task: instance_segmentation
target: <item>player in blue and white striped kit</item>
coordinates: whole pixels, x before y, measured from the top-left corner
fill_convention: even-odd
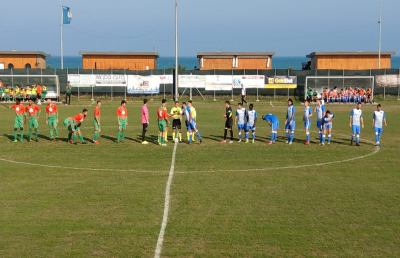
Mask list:
[[[319,133],[319,135],[320,145],[322,142],[322,130],[323,132],[322,124],[322,120],[325,114],[325,105],[323,101],[324,100],[319,99],[318,98],[317,103],[315,110],[317,117],[317,122],[316,122]]]
[[[374,111],[373,118],[373,128],[374,126],[375,136],[376,146],[380,146],[381,137],[383,132],[383,125],[387,126],[386,115],[386,114],[382,109],[382,108],[380,104],[377,105],[377,109],[378,110]]]
[[[323,118],[322,123],[323,132],[321,145],[323,145],[325,144],[326,134],[328,134],[328,146],[331,142],[332,134],[333,122],[334,114],[327,110]]]
[[[304,107],[303,118],[304,126],[306,135],[306,139],[305,144],[308,145],[310,144],[310,130],[312,113],[312,109],[309,105],[309,101],[307,99],[304,103]]]
[[[278,136],[279,122],[278,118],[276,115],[270,114],[266,114],[262,119],[266,121],[271,127],[272,132],[271,133],[271,138],[269,144],[275,144]]]
[[[238,128],[238,132],[239,142],[243,141],[242,140],[242,130],[244,133],[246,129],[247,119],[247,110],[243,107],[241,103],[238,103],[238,108],[236,112],[235,119],[235,124],[236,124]]]
[[[193,134],[195,134],[199,140],[200,143],[202,143],[202,138],[197,126],[196,118],[197,114],[196,115],[196,110],[193,106],[191,99],[187,104],[183,101],[183,109],[184,115],[186,119],[186,123],[187,131],[189,132],[189,136],[188,143],[191,144],[193,143]]]
[[[254,109],[254,105],[252,104],[249,105],[249,109],[247,112],[247,122],[245,130],[245,137],[246,141],[244,142],[248,143],[249,141],[249,133],[251,130],[252,134],[252,143],[255,143],[256,133],[256,123],[258,115],[256,111]]]
[[[351,144],[352,146],[354,141],[355,141],[357,146],[360,146],[360,138],[361,128],[364,128],[364,123],[362,115],[361,104],[359,101],[356,106],[357,107],[353,109],[350,114],[350,126],[352,129],[352,133]]]
[[[289,98],[288,102],[288,106],[286,118],[285,127],[287,140],[286,143],[291,144],[293,143],[295,130],[296,125],[295,118],[295,108],[293,104],[293,100]]]

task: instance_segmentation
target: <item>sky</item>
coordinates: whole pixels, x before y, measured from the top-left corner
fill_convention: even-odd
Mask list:
[[[181,56],[195,56],[198,51],[273,51],[279,56],[303,56],[314,51],[337,51],[378,50],[378,32],[379,0],[218,0],[179,0],[180,37],[179,42]],[[174,56],[174,0],[63,0],[64,5],[71,7],[73,17],[72,24],[64,26],[64,54],[70,56],[78,56],[80,51],[158,51],[161,56]],[[54,56],[58,56],[60,52],[60,2],[56,0],[14,0],[1,2],[0,29],[0,50],[33,50],[44,51]],[[400,53],[400,19],[398,15],[400,8],[400,0],[383,0],[383,34],[382,49]]]

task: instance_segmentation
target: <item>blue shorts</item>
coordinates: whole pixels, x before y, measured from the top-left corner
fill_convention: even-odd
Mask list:
[[[239,131],[244,130],[246,130],[246,125],[244,124],[238,124],[237,126]]]
[[[361,130],[361,129],[360,125],[353,125],[352,128],[352,133],[355,134],[360,134]]]
[[[383,132],[383,128],[374,127],[374,130],[376,135],[384,133]]]
[[[296,126],[296,124],[294,120],[292,123],[288,122],[290,123],[286,123],[285,128],[286,130],[290,130],[294,131]]]
[[[304,128],[306,129],[310,129],[311,124],[311,120],[308,120],[304,122]]]
[[[275,123],[274,122],[271,126],[272,131],[278,131],[279,129],[279,122]]]
[[[320,131],[322,128],[322,120],[317,120],[317,127]]]
[[[188,132],[189,131],[195,131],[197,129],[197,125],[195,121],[190,121],[192,122],[189,122],[186,124]]]
[[[246,130],[244,130],[248,132],[249,131],[255,132],[256,128],[254,124],[253,125],[249,124],[246,125]]]
[[[333,128],[332,124],[331,124],[327,123],[329,124],[324,124],[323,129],[325,130],[332,129]]]

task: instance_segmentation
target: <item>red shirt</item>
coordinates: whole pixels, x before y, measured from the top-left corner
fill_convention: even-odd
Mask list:
[[[42,87],[41,86],[37,86],[36,89],[36,90],[38,94],[42,94],[43,90],[42,92]]]
[[[34,116],[38,113],[40,109],[39,108],[36,104],[32,104],[34,105],[29,106],[31,105],[26,106],[26,110],[29,114],[30,116]]]
[[[76,121],[74,122],[81,123],[84,121],[85,117],[82,113],[80,113],[76,115],[74,119]]]
[[[166,108],[162,108],[162,107],[158,109],[157,114],[159,120],[163,120],[168,118],[168,114]]]
[[[101,113],[100,107],[96,106],[94,112],[94,117],[100,117]]]
[[[128,117],[128,112],[126,107],[120,106],[119,108],[118,106],[116,113],[118,117],[118,118],[125,119]]]
[[[46,113],[49,115],[53,115],[57,114],[58,110],[56,104],[50,103],[52,104],[48,104],[46,107]]]
[[[25,111],[25,106],[22,104],[16,105],[18,104],[15,104],[10,107],[15,110],[17,116],[18,115],[22,115],[24,114],[26,110]]]

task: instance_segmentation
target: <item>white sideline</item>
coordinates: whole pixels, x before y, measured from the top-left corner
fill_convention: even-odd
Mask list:
[[[178,143],[175,143],[174,146],[172,157],[171,165],[167,182],[165,192],[165,194],[164,209],[162,222],[156,247],[154,256],[155,258],[159,258],[161,254],[163,245],[165,231],[167,226],[169,213],[170,196],[170,192],[174,174],[175,166],[175,160]]]

